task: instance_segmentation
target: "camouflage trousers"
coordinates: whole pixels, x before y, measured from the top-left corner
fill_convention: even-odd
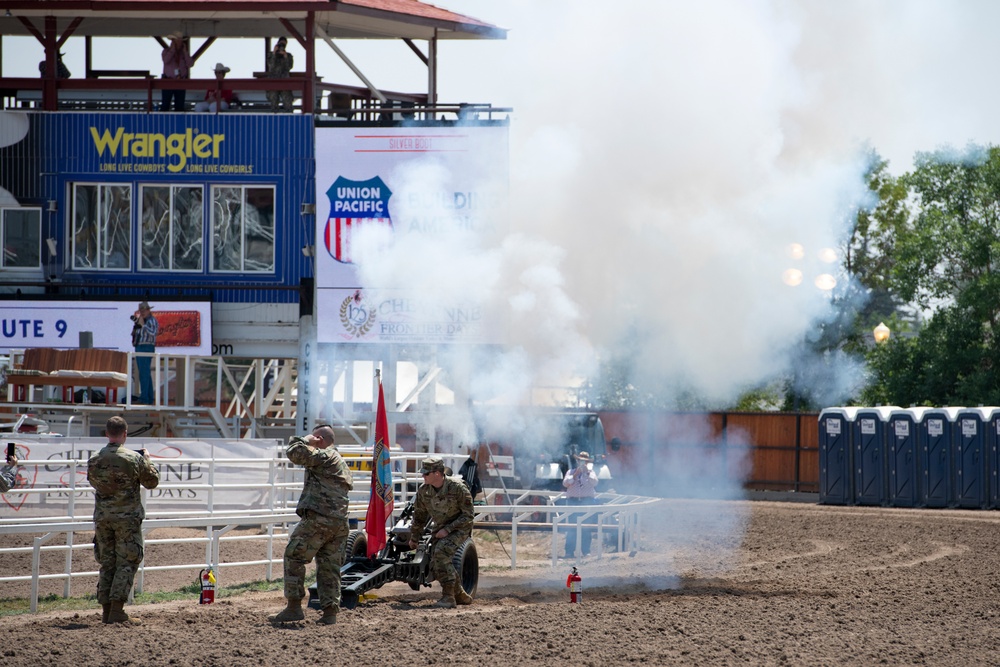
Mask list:
[[[461,531],[448,534],[445,538],[435,541],[431,556],[430,567],[435,579],[443,585],[455,583],[458,577],[457,571],[452,561],[459,547],[467,540],[470,535]]]
[[[277,112],[281,106],[285,112],[293,112],[293,93],[289,90],[270,90],[265,93],[273,112]]]
[[[308,509],[293,531],[284,554],[284,594],[286,598],[302,599],[306,597],[304,585],[307,564],[315,558],[317,570],[316,579],[321,608],[332,606],[339,607],[340,602],[341,570],[344,561],[346,541],[350,531],[347,517],[328,517]]]
[[[99,564],[99,575],[97,589],[97,596],[99,603],[104,604],[114,601],[126,602],[132,588],[136,570],[143,560],[144,551],[141,527],[142,520],[138,518],[103,520],[96,523],[94,547],[95,558]]]

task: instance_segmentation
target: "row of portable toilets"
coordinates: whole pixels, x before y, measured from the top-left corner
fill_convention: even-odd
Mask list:
[[[836,407],[823,410],[819,418],[820,503],[906,507],[1000,508],[1000,456],[997,451],[1000,440],[1000,407],[958,408]]]

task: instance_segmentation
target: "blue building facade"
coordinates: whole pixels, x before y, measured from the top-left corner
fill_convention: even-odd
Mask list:
[[[8,292],[98,296],[133,294],[155,298],[210,297],[214,303],[297,303],[301,281],[312,277],[312,259],[303,249],[313,245],[315,174],[313,116],[297,114],[73,113],[28,113],[0,112],[21,129],[22,138],[0,149],[0,184],[6,191],[0,233],[4,239],[3,281]]]

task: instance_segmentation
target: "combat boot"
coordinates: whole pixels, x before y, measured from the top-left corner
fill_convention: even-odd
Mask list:
[[[440,608],[456,608],[456,599],[454,589],[456,584],[452,583],[444,584],[443,582],[442,587],[442,596],[439,601],[436,602],[434,606]]]
[[[109,616],[111,607],[111,603],[102,603],[102,623],[109,624]]]
[[[270,619],[275,622],[291,622],[304,620],[305,616],[301,606],[301,598],[288,598],[286,608]]]
[[[336,623],[338,610],[336,606],[333,605],[323,608],[321,617],[316,622],[319,624],[328,625],[332,625]]]
[[[122,601],[112,601],[110,604],[107,623],[111,624],[122,623],[137,625],[140,623],[137,619],[130,618],[127,613],[123,610],[124,602]]]
[[[455,598],[458,605],[471,605],[473,602],[473,597],[468,594],[460,583],[455,583],[454,588]]]

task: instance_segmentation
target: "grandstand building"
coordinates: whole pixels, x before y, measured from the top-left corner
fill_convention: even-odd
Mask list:
[[[434,233],[445,225],[483,231],[504,223],[507,175],[507,110],[481,104],[441,103],[436,90],[439,41],[505,39],[504,29],[414,0],[107,0],[103,2],[0,0],[0,37],[34,37],[45,49],[39,77],[7,77],[0,62],[0,238],[4,244],[0,264],[0,355],[35,347],[92,347],[131,351],[128,317],[137,301],[148,300],[167,322],[158,353],[257,360],[254,399],[243,398],[249,415],[267,416],[265,405],[297,403],[297,427],[319,418],[346,423],[368,416],[372,405],[354,405],[352,362],[365,359],[381,366],[386,379],[395,379],[396,362],[418,357],[421,391],[432,390],[436,345],[498,343],[495,326],[476,304],[435,302],[435,294],[415,295],[392,283],[372,292],[358,258],[377,258],[368,237]],[[135,63],[123,52],[120,70],[94,69],[91,55],[127,37],[144,37],[167,46],[167,35],[179,30],[194,60],[215,63],[227,39],[260,40],[262,64],[252,77],[160,79],[159,63]],[[378,90],[337,45],[352,39],[403,41],[427,69],[427,90],[401,92]],[[197,388],[185,386],[185,369],[164,362],[156,408],[198,405]],[[264,54],[284,35],[301,56],[287,79],[267,77]],[[317,49],[332,49],[357,77],[350,81],[333,81],[317,68]],[[84,69],[60,79],[57,59],[68,40],[85,41]],[[194,112],[194,103],[224,84],[239,102],[224,112]],[[186,89],[187,112],[163,112],[159,107],[163,89]],[[295,111],[272,112],[271,98],[291,91]],[[427,165],[446,174],[431,182],[407,176]],[[346,393],[336,409],[327,404],[338,380]],[[387,382],[386,401],[405,410],[392,382]],[[282,382],[287,392],[281,402],[275,396]]]

